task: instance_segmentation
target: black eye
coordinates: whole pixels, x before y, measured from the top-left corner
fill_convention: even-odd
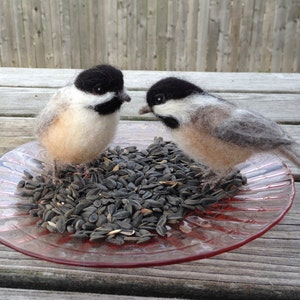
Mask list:
[[[100,85],[97,85],[93,87],[93,93],[96,94],[100,95],[104,93],[104,91]]]
[[[161,104],[165,103],[166,99],[165,95],[163,94],[156,94],[154,98],[155,104]]]

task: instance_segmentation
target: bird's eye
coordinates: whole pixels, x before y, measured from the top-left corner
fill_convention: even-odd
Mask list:
[[[155,98],[154,101],[155,99],[155,104],[163,104],[166,100],[165,95],[163,94],[157,94],[156,96],[155,94]]]
[[[98,85],[96,85],[93,89],[93,93],[96,94],[102,94],[103,93],[102,88]]]

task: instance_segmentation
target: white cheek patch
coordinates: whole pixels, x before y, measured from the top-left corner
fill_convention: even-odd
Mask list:
[[[106,102],[110,100],[115,96],[115,92],[108,92],[102,95],[96,95],[84,92],[76,88],[75,85],[74,85],[67,87],[69,88],[63,92],[65,92],[67,97],[69,97],[71,106],[72,105],[76,105],[93,106]]]
[[[180,123],[184,123],[189,121],[192,114],[199,108],[211,105],[215,105],[218,103],[218,99],[208,94],[202,95],[196,94],[198,95],[193,95],[188,97],[184,99],[174,100],[169,100],[163,104],[153,106],[153,110],[155,114],[163,116],[171,116],[177,119]]]
[[[186,103],[180,100],[170,100],[165,103],[160,105],[155,105],[153,108],[154,113],[161,116],[167,117],[171,116],[176,119],[180,123],[188,122],[190,118],[190,112],[187,108],[187,107]]]

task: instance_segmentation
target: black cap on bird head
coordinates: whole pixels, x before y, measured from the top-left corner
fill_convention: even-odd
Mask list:
[[[200,88],[194,84],[184,80],[178,78],[172,77],[168,77],[157,82],[148,90],[146,98],[148,106],[144,106],[140,111],[140,114],[148,113],[153,111],[153,106],[162,104],[169,100],[177,100],[182,99],[196,93],[203,93],[204,91]]]
[[[82,71],[77,77],[74,84],[80,90],[84,92],[98,95],[102,95],[108,92],[122,93],[124,89],[124,83],[123,76],[122,72],[118,69],[110,65],[98,65],[89,69]],[[128,98],[122,99],[125,101],[130,101],[129,95]]]

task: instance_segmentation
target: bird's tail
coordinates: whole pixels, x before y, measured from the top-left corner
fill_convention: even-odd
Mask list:
[[[280,153],[296,165],[300,168],[300,145],[295,143],[295,144],[285,146],[281,146],[279,149],[279,153]]]

